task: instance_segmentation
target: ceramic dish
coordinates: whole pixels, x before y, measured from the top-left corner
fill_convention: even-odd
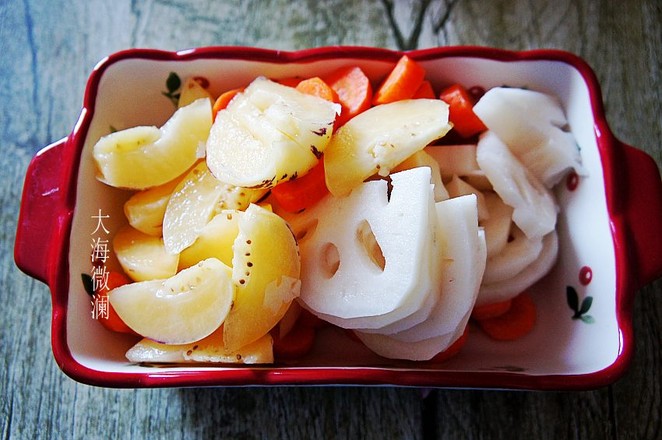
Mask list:
[[[495,342],[470,327],[468,342],[458,356],[444,363],[395,361],[377,357],[340,331],[330,329],[320,334],[312,353],[296,362],[263,366],[177,366],[153,367],[130,364],[123,355],[136,339],[109,333],[90,317],[90,301],[80,277],[91,270],[90,251],[101,213],[111,234],[122,221],[121,204],[124,194],[95,181],[91,155],[92,144],[111,127],[121,128],[144,124],[161,125],[173,111],[166,79],[173,72],[183,78],[194,74],[208,79],[213,93],[243,85],[259,75],[271,77],[314,76],[348,64],[360,65],[375,83],[385,76],[402,54],[378,48],[334,47],[290,52],[234,47],[210,47],[173,53],[153,50],[130,50],[116,53],[101,61],[91,74],[86,89],[82,113],[71,134],[38,152],[27,172],[16,240],[15,261],[23,271],[49,285],[52,293],[52,345],[56,361],[63,371],[77,381],[101,386],[130,387],[335,384],[534,389],[582,389],[598,387],[612,382],[625,372],[633,352],[632,309],[635,290],[662,275],[662,186],[657,165],[648,155],[615,139],[606,123],[599,86],[589,65],[570,53],[547,50],[516,52],[470,47],[438,48],[408,53],[424,66],[435,89],[454,82],[486,88],[503,85],[525,87],[556,95],[562,101],[589,177],[564,182],[556,188],[561,210],[558,222],[560,253],[555,269],[531,290],[540,312],[535,331],[517,342]],[[577,314],[569,304],[568,298],[581,302],[591,297],[590,308]]]

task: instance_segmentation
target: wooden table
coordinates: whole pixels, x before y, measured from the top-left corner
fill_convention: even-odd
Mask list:
[[[641,289],[635,300],[636,353],[628,374],[611,386],[587,392],[515,392],[468,390],[435,390],[425,397],[419,389],[350,387],[116,390],[79,385],[65,376],[54,362],[50,346],[50,296],[46,286],[23,275],[13,263],[12,252],[21,188],[28,161],[40,148],[68,134],[78,116],[86,79],[94,65],[105,55],[130,47],[152,47],[172,50],[205,45],[246,45],[289,50],[328,45],[368,45],[402,49],[464,44],[493,46],[510,49],[559,48],[579,54],[594,68],[602,86],[609,123],[619,139],[643,149],[662,165],[662,7],[659,0],[616,1],[570,0],[512,1],[455,0],[433,1],[289,1],[198,0],[194,1],[6,0],[0,4],[0,98],[1,238],[2,242],[0,344],[0,430],[3,438],[226,438],[498,438],[557,439],[561,438],[642,439],[662,438],[662,281]]]

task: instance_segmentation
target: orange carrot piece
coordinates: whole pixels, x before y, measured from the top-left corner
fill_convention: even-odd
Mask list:
[[[273,341],[273,346],[274,356],[277,360],[296,359],[306,354],[313,346],[316,333],[315,327],[297,325],[282,338],[272,333]]]
[[[465,327],[463,334],[445,350],[439,353],[432,358],[430,362],[438,362],[436,363],[444,362],[457,355],[461,350],[465,344],[467,337],[468,329],[469,328]]]
[[[296,87],[297,90],[303,93],[315,96],[333,102],[338,102],[338,95],[325,81],[318,77],[312,77],[299,82]]]
[[[317,322],[309,319],[305,314],[301,314],[297,320],[294,326],[286,335],[281,337],[278,331],[272,331],[274,357],[279,360],[297,359],[309,352],[312,349],[317,331],[320,326]],[[308,312],[304,312],[309,315],[315,317]]]
[[[453,130],[465,139],[485,131],[487,128],[473,111],[474,99],[464,87],[458,84],[454,84],[441,92],[439,98],[449,105],[449,119],[453,126]]]
[[[504,301],[477,306],[476,305],[472,311],[471,317],[475,320],[482,320],[496,317],[502,315],[507,312],[510,308],[513,300],[509,299]]]
[[[529,333],[535,325],[537,313],[535,304],[528,293],[521,293],[512,300],[512,304],[508,312],[496,317],[483,320],[477,321],[481,329],[492,339],[503,341],[510,341],[518,339]]]
[[[272,194],[280,206],[285,210],[289,212],[295,213],[313,205],[328,193],[325,180],[325,173],[323,160],[319,160],[319,162],[306,174],[293,180],[282,182],[272,188]]]
[[[378,89],[373,98],[373,105],[379,105],[406,99],[412,98],[424,80],[425,74],[424,68],[406,55],[403,55]]]
[[[426,80],[424,80],[414,94],[413,99],[419,99],[423,98],[426,99],[435,99],[436,97],[434,90],[430,82]]]
[[[229,103],[236,95],[244,90],[244,88],[235,88],[237,89],[232,89],[225,92],[220,95],[215,101],[212,108],[212,116],[214,120],[217,113],[221,110],[225,109]]]
[[[355,116],[370,108],[372,104],[373,91],[371,83],[369,79],[360,67],[356,66],[346,66],[338,69],[327,76],[324,77],[325,82],[335,91],[338,97],[338,101],[342,107],[342,112],[336,119],[336,129]]]
[[[100,316],[97,320],[107,329],[114,332],[132,334],[136,334],[133,330],[126,325],[123,320],[119,317],[110,303],[108,301],[107,306],[107,316]],[[98,298],[107,297],[110,290],[123,285],[131,283],[131,280],[121,272],[115,271],[108,272],[107,284],[94,293]]]
[[[297,321],[298,324],[311,327],[318,329],[329,325],[328,323],[305,309],[303,309]]]

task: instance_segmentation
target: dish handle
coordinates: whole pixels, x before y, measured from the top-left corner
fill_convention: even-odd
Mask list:
[[[61,185],[62,150],[69,138],[65,137],[45,147],[34,156],[27,169],[23,190],[18,221],[14,251],[14,257],[17,267],[30,276],[48,284],[48,275],[50,255],[53,239],[57,229],[58,207],[63,196]]]
[[[635,258],[636,287],[640,288],[662,276],[662,182],[659,169],[654,159],[646,153],[627,144],[622,143],[628,177],[626,200],[625,219],[632,241],[632,251]]]

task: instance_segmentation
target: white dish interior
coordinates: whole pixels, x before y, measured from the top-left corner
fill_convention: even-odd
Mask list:
[[[607,213],[602,166],[598,151],[588,88],[582,76],[573,66],[557,61],[528,61],[506,62],[474,58],[452,57],[422,62],[435,89],[456,82],[469,86],[479,85],[485,88],[504,85],[528,88],[556,95],[563,103],[571,128],[580,146],[582,159],[589,175],[571,192],[562,181],[556,191],[561,207],[558,223],[560,246],[559,261],[552,272],[531,290],[540,314],[535,331],[517,342],[495,342],[476,329],[471,329],[466,345],[458,356],[443,364],[402,362],[379,358],[346,336],[342,331],[328,330],[319,337],[313,353],[298,362],[297,366],[324,367],[354,367],[358,366],[470,372],[505,371],[531,375],[584,375],[604,370],[615,362],[622,348],[616,314],[615,252]],[[301,64],[282,64],[236,60],[161,61],[140,59],[124,59],[108,66],[99,84],[93,116],[82,152],[69,254],[70,287],[67,310],[67,344],[74,359],[85,367],[102,372],[154,372],[154,368],[129,364],[123,354],[137,339],[109,333],[91,318],[91,300],[81,284],[81,274],[91,272],[90,252],[94,238],[108,239],[113,236],[96,232],[98,211],[110,217],[103,224],[113,232],[123,223],[122,202],[128,194],[110,188],[96,181],[91,156],[92,146],[100,136],[108,133],[112,127],[119,129],[137,125],[161,125],[175,109],[162,94],[169,72],[176,72],[182,79],[192,74],[209,78],[213,93],[244,85],[258,75],[273,77],[310,76],[330,71],[342,65],[359,64],[375,82],[386,74],[393,64],[387,62],[338,58]],[[566,301],[566,289],[569,285],[577,291],[579,301],[588,296],[594,297],[589,313],[592,323],[572,318],[573,313]],[[159,373],[172,369],[203,370],[222,367],[194,366],[160,367]],[[580,283],[580,272],[585,265],[593,271],[589,284]]]

